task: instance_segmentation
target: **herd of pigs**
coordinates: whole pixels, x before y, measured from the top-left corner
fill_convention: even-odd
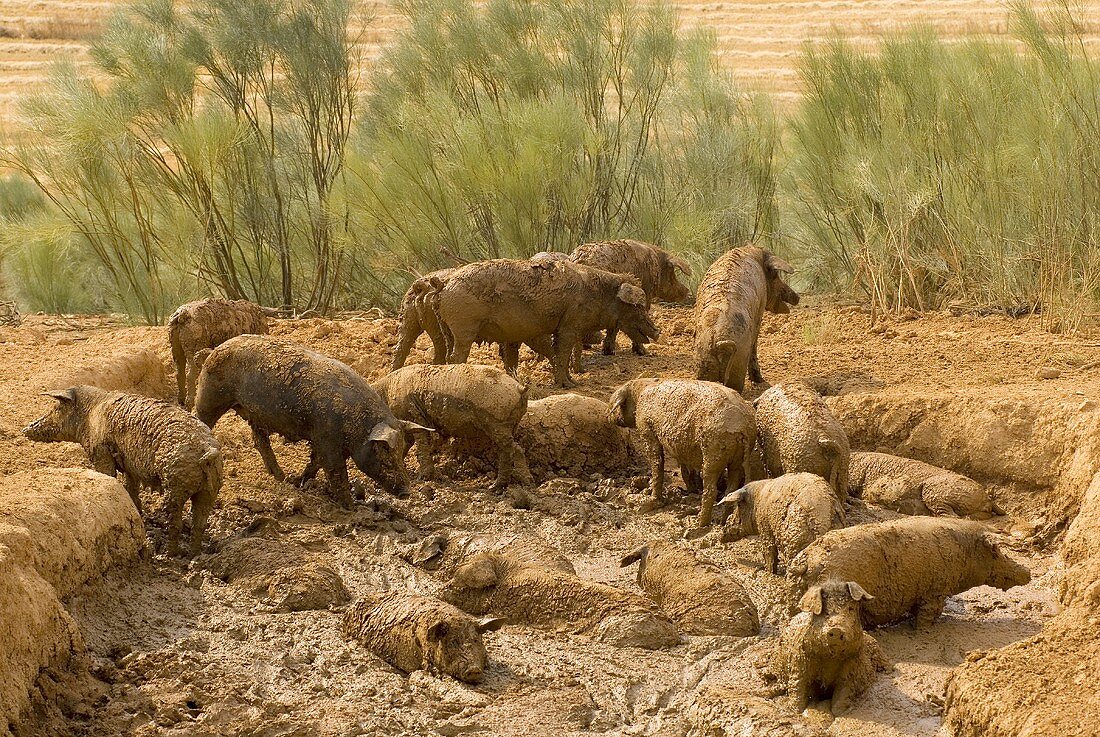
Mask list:
[[[372,384],[347,365],[289,341],[267,336],[269,311],[247,302],[209,299],[181,306],[169,320],[169,337],[178,380],[178,404],[84,385],[50,391],[57,406],[23,431],[31,440],[78,442],[98,472],[120,475],[140,512],[142,488],[163,495],[168,521],[166,554],[178,555],[184,503],[191,504],[190,553],[202,552],[205,527],[222,483],[224,460],[211,428],[232,409],[248,424],[265,467],[277,479],[300,487],[324,470],[330,495],[343,506],[353,505],[347,459],[390,494],[406,493],[406,454],[415,447],[418,474],[428,480],[435,472],[434,459],[450,440],[487,439],[496,457],[496,489],[532,482],[515,430],[527,410],[527,388],[516,379],[520,343],[549,360],[556,384],[571,387],[585,348],[601,340],[604,353],[614,353],[616,331],[625,332],[640,355],[659,332],[649,316],[650,301],[686,301],[691,294],[678,277],[689,265],[651,244],[624,240],[582,245],[572,255],[542,254],[528,260],[490,260],[428,274],[414,281],[404,298],[392,372]],[[769,687],[798,711],[821,701],[835,714],[845,711],[886,664],[874,639],[862,630],[912,619],[918,629],[935,621],[949,596],[983,584],[1005,589],[1030,581],[1028,571],[1004,555],[985,526],[976,521],[996,512],[984,487],[966,477],[909,458],[851,451],[843,428],[808,382],[792,381],[769,387],[751,403],[742,396],[747,379],[763,384],[756,348],[764,310],[783,314],[800,298],[781,278],[791,267],[764,249],[750,245],[730,250],[709,266],[695,298],[696,380],[640,378],[625,382],[607,400],[604,422],[633,430],[649,468],[651,509],[666,503],[666,457],[678,463],[687,492],[700,494],[702,508],[683,536],[689,540],[713,529],[724,543],[757,534],[764,544],[764,567],[786,575],[789,619],[774,644]],[[623,567],[636,563],[642,595],[579,577],[568,558],[536,540],[518,537],[506,541],[474,540],[438,571],[449,577],[438,598],[390,590],[359,598],[343,615],[346,634],[404,672],[425,669],[469,682],[481,681],[489,660],[481,633],[510,623],[547,628],[564,624],[613,645],[652,648],[675,646],[683,635],[751,636],[761,630],[757,611],[736,575],[698,558],[687,545],[653,539],[624,554]],[[269,442],[272,433],[311,445],[309,461],[301,474],[286,476]],[[910,516],[846,527],[851,497]],[[505,369],[465,363],[475,342],[498,343]],[[434,345],[434,364],[403,365],[418,336],[427,331]]]

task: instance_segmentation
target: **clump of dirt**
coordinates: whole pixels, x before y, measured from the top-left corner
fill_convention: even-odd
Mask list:
[[[817,733],[826,726],[816,715],[796,716],[762,694],[753,658],[767,654],[787,613],[784,580],[763,570],[761,545],[755,538],[722,545],[714,534],[684,543],[700,498],[684,493],[651,510],[643,478],[587,455],[582,466],[547,467],[547,481],[509,494],[493,493],[487,469],[464,463],[450,480],[414,484],[409,497],[396,500],[355,475],[362,502],[350,511],[334,505],[322,485],[297,490],[266,475],[245,423],[228,416],[215,429],[225,453],[226,479],[208,532],[214,549],[231,547],[259,516],[278,520],[278,560],[321,553],[351,597],[394,587],[434,596],[444,576],[431,570],[432,546],[474,534],[496,540],[530,534],[563,552],[580,576],[639,592],[632,569],[619,569],[619,558],[650,539],[678,541],[737,575],[761,615],[760,638],[693,637],[663,652],[611,647],[582,636],[511,625],[485,636],[490,663],[482,684],[472,686],[418,672],[405,676],[342,636],[338,610],[274,612],[248,592],[203,568],[160,557],[106,574],[64,602],[87,648],[92,678],[20,726],[26,733],[47,735],[456,734],[660,734]],[[1052,678],[1065,651],[1056,641],[1077,642],[1054,622],[1064,567],[1048,548],[1031,544],[1035,531],[1051,530],[1045,541],[1057,542],[1095,470],[1089,434],[1090,403],[1100,399],[1100,345],[1078,338],[1051,338],[1035,321],[929,315],[873,332],[865,312],[812,304],[784,316],[767,316],[760,342],[760,363],[768,381],[837,374],[825,382],[858,450],[896,449],[992,483],[999,502],[1014,514],[991,522],[1013,554],[1031,569],[1033,583],[1004,592],[982,587],[948,599],[946,613],[925,633],[903,624],[873,633],[895,670],[880,675],[852,712],[827,726],[833,736],[937,735],[945,728],[942,709],[948,677],[974,648],[992,650],[1052,635],[1054,646],[1032,650]],[[164,328],[132,328],[106,320],[29,316],[21,327],[0,327],[0,473],[86,464],[76,445],[33,445],[17,432],[49,402],[36,396],[62,373],[123,351],[151,350],[169,364]],[[657,307],[654,314],[664,336],[646,356],[585,354],[588,369],[575,392],[604,401],[618,384],[641,375],[691,377],[691,308]],[[353,365],[370,379],[385,373],[396,337],[396,320],[384,318],[276,321],[271,331]],[[546,364],[525,351],[519,372],[532,400],[555,394]],[[999,701],[1013,682],[969,664],[976,676],[951,688]],[[148,534],[158,536],[163,527],[162,500],[146,492]],[[307,453],[302,445],[274,444],[283,466],[305,465]],[[894,518],[890,511],[854,509],[853,522]],[[495,348],[481,346],[470,360],[499,366]],[[423,335],[409,361],[430,361],[431,346]],[[835,378],[844,373],[870,375],[886,386]],[[1047,366],[1060,367],[1058,379],[1037,379]]]

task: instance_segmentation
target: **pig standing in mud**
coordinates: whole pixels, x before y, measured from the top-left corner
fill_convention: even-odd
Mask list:
[[[692,272],[687,262],[654,245],[631,239],[587,243],[576,248],[569,257],[574,262],[613,273],[634,276],[639,282],[649,301],[684,302],[690,297],[690,291],[678,278],[678,271],[689,277]],[[606,329],[602,352],[608,356],[614,353],[617,328]],[[632,350],[639,355],[646,355],[643,343],[632,341]]]
[[[121,471],[128,492],[141,514],[140,485],[166,492],[168,517],[167,554],[177,555],[182,525],[183,504],[190,499],[192,511],[191,555],[200,553],[205,528],[223,479],[223,460],[220,448],[209,428],[178,406],[159,400],[86,386],[79,386],[47,393],[58,402],[53,410],[23,430],[25,437],[38,442],[73,442],[80,443],[96,471],[112,477]]]
[[[527,410],[527,389],[498,368],[472,364],[438,366],[417,364],[399,369],[372,384],[398,418],[432,427],[440,438],[489,438],[497,452],[497,480],[494,488],[502,488],[514,481],[529,484],[531,480],[523,451],[515,441],[515,428]],[[431,478],[434,471],[432,454],[437,444],[425,437],[415,444],[423,477]]]
[[[206,358],[199,378],[195,414],[211,428],[229,410],[234,410],[250,425],[255,443],[268,471],[279,481],[285,478],[270,444],[270,433],[278,433],[291,442],[306,440],[311,444],[311,457],[302,474],[290,482],[296,485],[310,481],[321,468],[325,471],[331,493],[345,508],[351,505],[346,459],[350,456],[358,467],[380,485],[398,493],[407,486],[404,458],[408,447],[405,433],[428,430],[418,425],[398,420],[366,380],[345,364],[286,340],[251,335],[235,337],[215,349]]]
[[[682,467],[701,474],[703,496],[697,526],[700,531],[710,524],[721,478],[725,475],[726,488],[735,488],[747,480],[749,456],[756,441],[756,425],[751,405],[736,392],[712,381],[637,379],[620,386],[612,395],[609,404],[609,419],[622,427],[637,428],[645,449],[651,476],[650,489],[655,501],[663,502],[665,454],[671,454]]]
[[[504,619],[492,618],[476,620],[453,606],[433,598],[407,593],[390,591],[375,595],[367,595],[355,602],[344,614],[343,629],[345,637],[356,640],[385,661],[407,673],[422,669],[432,673],[444,674],[469,683],[480,683],[488,664],[488,658],[482,637],[482,633],[499,629],[504,623]]]
[[[574,349],[591,331],[618,326],[634,340],[645,343],[659,336],[659,331],[649,318],[646,295],[633,278],[568,262],[543,262],[500,259],[470,264],[456,271],[438,294],[436,310],[450,345],[448,359],[450,363],[466,363],[472,343],[482,340],[514,345],[524,341],[534,346],[552,337],[552,365],[556,384],[566,387],[575,385],[569,374],[569,361]]]
[[[791,266],[768,251],[755,246],[745,246],[727,252],[716,260],[707,271],[699,287],[695,306],[697,378],[721,383],[740,392],[744,391],[746,373],[755,384],[763,381],[757,357],[757,342],[764,310],[781,314],[789,312],[789,305],[798,305],[799,297],[782,279],[782,274],[792,272]]]
[[[800,611],[782,631],[773,659],[771,675],[780,680],[780,688],[788,694],[796,711],[802,711],[812,702],[831,699],[831,713],[838,716],[849,710],[853,700],[861,695],[873,680],[876,670],[884,670],[889,666],[876,641],[863,631],[860,620],[861,604],[874,599],[855,581],[828,580],[812,587],[804,594],[799,603]]]
[[[229,300],[209,298],[181,305],[168,319],[169,340],[176,368],[177,388],[177,397],[180,404],[188,408],[193,406],[196,381],[201,367],[195,360],[196,354],[205,349],[212,349],[233,337],[245,334],[268,334],[267,316],[276,313],[246,300]]]
[[[889,625],[913,617],[917,629],[931,625],[941,613],[947,597],[985,584],[1004,590],[1030,582],[1028,570],[1005,555],[986,528],[977,522],[927,517],[914,517],[864,524],[830,531],[804,549],[788,566],[787,576],[793,590],[799,594],[828,579],[853,580],[873,596],[862,608],[863,624],[869,627]]]

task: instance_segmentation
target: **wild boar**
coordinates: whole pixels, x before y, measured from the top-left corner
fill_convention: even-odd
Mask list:
[[[176,369],[178,403],[188,408],[193,406],[196,381],[200,369],[194,362],[194,355],[204,349],[212,349],[233,337],[244,334],[268,334],[267,317],[276,313],[246,300],[230,300],[208,298],[179,306],[168,320],[169,340]]]
[[[1006,556],[986,528],[977,522],[926,517],[915,517],[859,525],[830,531],[804,549],[788,566],[787,578],[797,595],[828,579],[854,580],[874,597],[862,607],[862,620],[865,627],[884,626],[915,617],[914,625],[919,628],[932,624],[942,611],[947,597],[981,585],[990,585],[1004,590],[1030,582],[1029,571]]]
[[[674,625],[652,602],[638,595],[604,584],[585,580],[556,568],[545,567],[504,553],[481,552],[461,564],[441,592],[441,598],[474,615],[490,613],[506,617],[511,622],[546,628],[565,628],[574,633],[588,635],[614,646],[658,649],[678,644],[679,638]]]
[[[364,596],[346,610],[343,620],[343,633],[346,638],[356,640],[370,651],[393,666],[407,673],[422,669],[431,673],[444,674],[465,682],[476,683],[481,682],[488,665],[488,657],[482,637],[483,633],[499,629],[505,622],[497,617],[476,620],[453,606],[432,598],[404,592],[391,591]]]
[[[446,364],[447,344],[433,307],[428,297],[442,288],[455,269],[451,268],[434,271],[413,281],[408,288],[402,300],[399,316],[399,342],[394,352],[391,371],[395,371],[403,366],[418,337],[426,331],[433,344],[434,353],[433,364]]]
[[[190,552],[193,556],[200,552],[207,522],[223,480],[223,460],[220,447],[209,428],[177,405],[141,396],[106,391],[95,387],[78,386],[47,393],[58,402],[50,412],[24,429],[23,434],[34,442],[79,442],[97,472],[113,477],[122,472],[126,488],[141,514],[140,486],[144,485],[167,494],[168,531],[166,552],[171,556],[177,555],[184,502],[191,501],[192,521]]]
[[[827,480],[841,502],[846,502],[848,493],[850,448],[846,432],[820,396],[803,382],[793,381],[775,385],[760,395],[754,403],[761,447],[765,466],[770,476],[775,477],[788,473],[807,472],[821,476]]]
[[[195,412],[199,419],[212,428],[225,413],[234,409],[251,427],[254,442],[270,474],[280,481],[286,478],[275,457],[270,442],[270,433],[278,433],[291,442],[306,440],[311,444],[311,458],[302,473],[289,481],[297,486],[311,480],[323,467],[332,494],[345,507],[352,505],[346,462],[349,455],[358,467],[382,487],[398,493],[407,486],[404,458],[408,447],[405,434],[428,430],[416,424],[398,420],[366,380],[347,365],[286,340],[248,334],[234,338],[214,349],[204,361],[198,384]]]
[[[717,259],[707,271],[698,289],[695,308],[696,336],[695,340],[696,378],[721,383],[740,392],[744,391],[746,372],[755,384],[763,381],[757,357],[757,343],[764,310],[781,314],[789,312],[789,305],[798,305],[799,297],[782,279],[782,274],[794,271],[790,265],[764,249],[754,246],[745,246],[729,251]]]
[[[873,681],[876,670],[886,670],[888,665],[876,641],[861,628],[861,607],[875,599],[856,582],[829,579],[809,588],[798,603],[800,611],[781,632],[780,640],[774,652],[770,675],[779,679],[782,690],[786,691],[796,711],[803,711],[810,703],[831,699],[831,714],[844,714]]]
[[[567,387],[575,385],[569,373],[569,360],[575,348],[592,331],[617,325],[634,340],[647,342],[659,336],[659,331],[649,318],[645,294],[633,278],[566,262],[539,262],[500,259],[470,264],[456,271],[438,294],[437,312],[450,346],[448,360],[452,363],[466,363],[472,343],[482,340],[504,343],[526,342],[532,345],[553,337],[552,363],[556,384]]]
[[[639,586],[669,617],[683,633],[690,635],[723,635],[741,637],[758,634],[760,629],[759,618],[755,607],[741,583],[711,563],[700,560],[690,550],[659,540],[653,540],[622,558],[619,566],[624,567],[639,562],[637,578]]]
[[[439,438],[488,438],[497,452],[497,479],[494,488],[502,488],[513,482],[530,483],[531,479],[523,452],[515,440],[516,427],[527,410],[527,389],[498,368],[473,364],[439,366],[415,364],[397,370],[372,384],[398,418],[434,428]],[[422,476],[434,477],[433,451],[437,445],[428,436],[415,443]]]
[[[651,474],[650,490],[656,501],[663,502],[665,455],[670,453],[683,468],[695,470],[701,474],[703,496],[697,525],[700,531],[709,525],[723,474],[727,488],[737,488],[747,479],[749,455],[756,441],[756,425],[751,405],[736,392],[712,381],[637,379],[622,385],[613,393],[609,402],[609,416],[612,422],[626,428],[637,428],[644,447]]]
[[[718,522],[724,524],[723,540],[729,542],[753,535],[760,535],[766,546],[765,564],[773,574],[778,574],[780,553],[785,563],[794,558],[800,551],[832,529],[844,525],[844,512],[831,487],[818,475],[807,473],[787,474],[775,479],[755,481],[726,496],[714,509]]]
[[[690,290],[679,280],[677,272],[690,276],[691,270],[687,262],[654,245],[631,239],[584,243],[572,252],[570,258],[574,262],[613,273],[631,275],[638,280],[649,301],[684,302],[690,297]],[[603,354],[610,355],[614,352],[617,328],[612,327],[606,331],[603,346]],[[632,350],[639,355],[646,355],[642,343],[633,342]]]
[[[880,453],[861,452],[851,454],[849,486],[850,493],[864,499],[867,503],[879,505],[905,514],[968,517],[976,519],[988,519],[994,512],[993,502],[986,490],[981,484],[965,476],[917,460]]]

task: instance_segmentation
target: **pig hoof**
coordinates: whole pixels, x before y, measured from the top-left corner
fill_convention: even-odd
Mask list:
[[[635,345],[631,348],[635,354],[640,356],[644,356],[648,355],[648,353],[644,346],[640,345]]]

